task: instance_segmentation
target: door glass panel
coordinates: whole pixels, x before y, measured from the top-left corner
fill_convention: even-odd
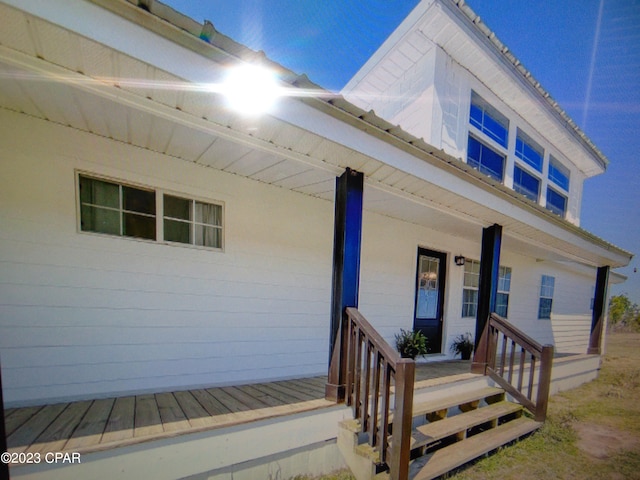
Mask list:
[[[439,282],[438,273],[440,259],[426,256],[420,256],[418,279],[418,289],[416,313],[416,318],[436,318],[437,314],[439,289]]]

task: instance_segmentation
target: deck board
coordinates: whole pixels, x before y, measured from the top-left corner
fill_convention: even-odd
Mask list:
[[[135,403],[134,437],[140,437],[153,435],[164,431],[162,424],[158,407],[155,396],[151,394],[149,395],[144,395],[136,396]]]
[[[187,429],[190,425],[188,420],[173,393],[162,393],[160,394],[156,394],[156,399],[158,406],[160,416],[162,421],[162,425],[165,432],[178,431]]]
[[[107,422],[101,443],[110,443],[120,441],[134,437],[134,432],[135,397],[131,396],[129,397],[120,397],[115,400],[108,422]]]
[[[66,444],[64,448],[72,451],[99,444],[102,438],[103,433],[115,402],[115,399],[100,399],[93,402]]]
[[[214,417],[220,415],[225,415],[231,413],[229,409],[227,408],[221,403],[205,389],[200,389],[191,391],[192,394],[206,411],[210,416]]]
[[[174,392],[175,397],[186,417],[189,423],[193,427],[203,427],[212,425],[211,417],[205,409],[189,391]]]
[[[17,409],[13,409],[5,418],[5,423],[6,433],[7,437],[11,436],[15,431],[29,419],[36,414],[39,410],[43,408],[42,406],[37,406],[35,407],[28,407]]]
[[[92,403],[91,401],[82,401],[67,404],[66,408],[60,414],[46,429],[27,450],[27,452],[39,453],[54,452],[61,450],[77,427]]]
[[[27,420],[24,424],[19,427],[8,437],[7,442],[12,452],[23,452],[33,444],[36,440],[55,420],[66,407],[67,403],[62,404],[48,405],[43,407],[34,415]]]

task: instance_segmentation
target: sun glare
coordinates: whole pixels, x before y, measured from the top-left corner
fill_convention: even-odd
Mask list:
[[[224,83],[224,93],[231,108],[247,115],[257,115],[266,112],[275,102],[280,95],[280,90],[273,72],[260,66],[250,65],[245,65],[230,70]]]

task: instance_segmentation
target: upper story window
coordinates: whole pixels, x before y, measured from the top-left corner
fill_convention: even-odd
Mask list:
[[[80,230],[83,231],[161,241],[181,243],[214,248],[222,248],[223,243],[222,204],[206,203],[192,199],[166,194],[161,195],[157,190],[130,186],[111,181],[79,175]],[[157,222],[156,217],[162,218],[162,222]]]
[[[550,187],[547,188],[546,208],[552,212],[564,218],[566,213],[567,205],[567,197],[566,197]]]
[[[541,280],[538,317],[540,319],[550,319],[551,317],[553,298],[554,294],[555,280],[554,276],[542,275]]]
[[[570,172],[568,168],[567,168],[552,156],[550,156],[548,175],[549,180],[551,181],[568,192],[569,190],[569,184]]]
[[[535,176],[530,174],[522,168],[515,164],[514,169],[513,190],[524,195],[535,202],[538,202],[540,189],[540,180]]]
[[[504,175],[505,156],[499,153],[478,140],[474,137],[470,135],[468,140],[467,163],[481,172],[492,177],[502,183]]]
[[[478,95],[472,91],[471,99],[470,118],[470,124],[472,125],[500,145],[506,148],[508,143],[508,129],[509,123],[508,119],[501,114]]]
[[[542,148],[522,131],[518,130],[518,134],[516,140],[516,146],[515,155],[529,165],[539,172],[542,172],[543,164],[544,152]]]

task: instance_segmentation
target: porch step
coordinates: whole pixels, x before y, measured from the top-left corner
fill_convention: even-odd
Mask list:
[[[440,420],[418,427],[413,435],[411,448],[414,449],[432,444],[437,441],[456,435],[459,440],[465,439],[470,429],[481,425],[488,424],[487,428],[495,427],[499,422],[500,419],[511,416],[516,416],[518,417],[522,415],[522,406],[518,404],[506,401],[500,401],[500,402],[484,407]]]
[[[420,402],[414,402],[412,413],[413,417],[431,416],[430,421],[436,418],[443,418],[447,416],[449,410],[453,408],[459,408],[463,411],[474,410],[483,399],[489,404],[498,402],[504,400],[505,394],[504,389],[493,387],[483,387],[461,393],[455,395],[437,399]],[[393,415],[390,415],[389,423],[393,423]]]
[[[429,455],[417,460],[416,462],[424,462],[424,466],[413,476],[413,480],[430,480],[446,473],[464,464],[538,429],[543,424],[525,417],[521,417],[504,424],[470,437],[464,440],[440,449]]]
[[[441,412],[447,411],[452,408],[459,408],[464,411],[466,411],[477,408],[480,402],[484,399],[488,404],[495,403],[504,399],[505,393],[503,389],[494,387],[483,387],[485,388],[476,389],[456,395],[417,403],[414,403],[413,410],[413,417],[416,417]]]

